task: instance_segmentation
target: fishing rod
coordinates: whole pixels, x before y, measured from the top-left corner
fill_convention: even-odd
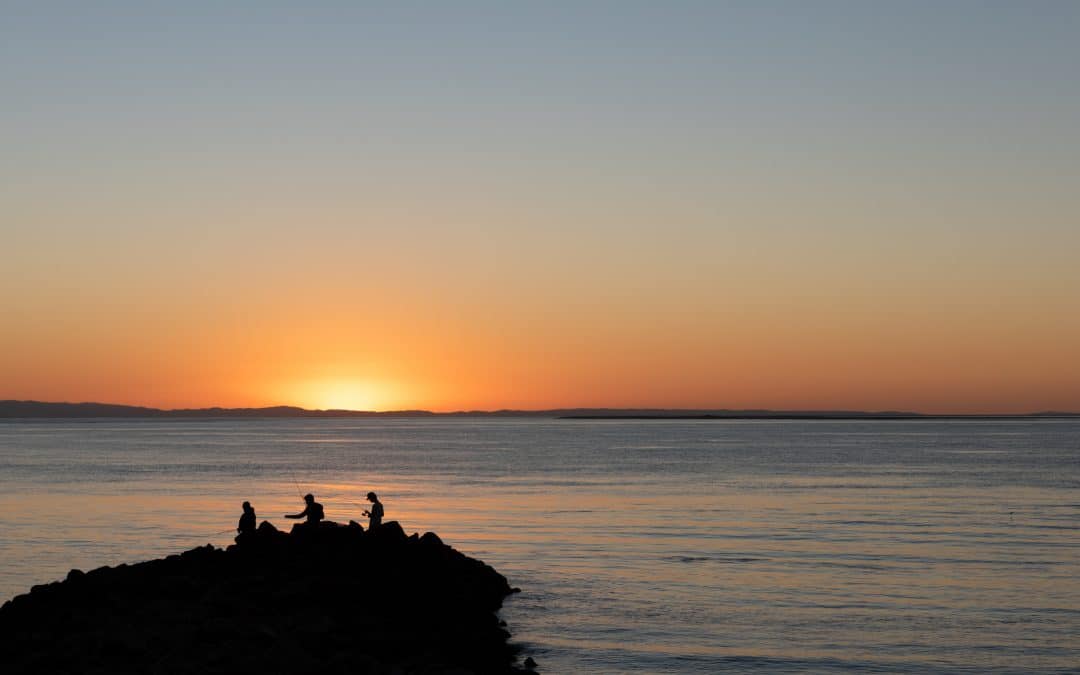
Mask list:
[[[290,468],[290,475],[294,483],[299,498],[304,502],[303,492],[300,487],[294,471]],[[363,516],[370,516],[370,513],[360,504],[348,499],[341,499],[345,502],[355,508],[362,510]],[[336,499],[340,497],[340,494],[322,495],[323,500],[332,499]]]
[[[297,491],[298,497],[303,501],[304,501],[302,492],[300,488],[294,472],[293,470],[290,470],[290,473]]]
[[[320,493],[320,499],[327,500],[341,498],[341,493],[324,494]],[[297,491],[298,495],[303,502],[303,492],[298,483],[294,473],[293,476],[293,481]],[[343,500],[357,507],[355,503],[348,500]]]
[[[209,534],[189,533],[186,534],[182,533],[167,535],[169,538],[183,540],[206,539],[236,532],[236,528],[229,528],[231,529],[224,530]]]

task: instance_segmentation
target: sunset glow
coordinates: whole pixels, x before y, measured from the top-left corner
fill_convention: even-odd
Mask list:
[[[331,379],[327,380],[315,380],[297,387],[292,392],[283,395],[282,400],[293,402],[297,405],[311,409],[340,410],[383,410],[393,407],[390,403],[394,400],[386,388],[363,380]]]

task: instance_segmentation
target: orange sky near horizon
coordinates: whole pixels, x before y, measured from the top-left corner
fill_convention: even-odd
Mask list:
[[[935,413],[1014,413],[1080,409],[1080,54],[1076,10],[1063,4],[1037,12],[1005,5],[980,8],[978,21],[960,7],[792,5],[783,10],[713,3],[503,7],[432,6],[427,8],[271,4],[256,12],[196,2],[166,8],[71,6],[62,13],[31,3],[4,14],[0,178],[0,399],[107,402],[166,407],[297,405],[388,410],[607,407],[907,410]]]
[[[981,224],[981,236],[926,216],[912,225],[912,206],[879,186],[848,193],[852,180],[814,188],[819,206],[796,213],[790,203],[730,193],[721,207],[603,196],[554,208],[537,203],[501,203],[463,189],[453,196],[432,182],[426,193],[446,195],[429,208],[368,192],[360,207],[348,192],[277,196],[263,186],[235,183],[236,194],[219,202],[162,211],[156,197],[128,197],[121,208],[92,208],[72,195],[57,205],[34,200],[13,232],[19,255],[8,257],[0,298],[5,318],[0,337],[0,398],[109,402],[168,407],[296,405],[312,408],[432,409],[619,407],[906,410],[956,413],[1080,410],[1080,312],[1080,276],[1073,255],[1080,247],[1080,229],[1069,229],[1069,213],[1044,215],[1040,235],[1009,226],[1036,208],[1026,190],[1001,185],[997,200],[954,202],[949,218]],[[886,216],[872,202],[893,198],[899,213]],[[57,228],[78,215],[85,229]],[[786,184],[788,199],[801,187]]]
[[[70,295],[59,289],[27,298],[6,297],[8,323],[0,345],[0,398],[111,402],[168,407],[294,405],[315,408],[459,410],[507,408],[622,407],[913,410],[928,412],[1009,412],[1080,409],[1080,367],[1074,353],[1080,326],[1067,294],[1055,298],[1051,289],[1005,289],[978,299],[962,287],[941,288],[930,302],[886,278],[861,275],[858,288],[826,273],[781,281],[760,272],[754,292],[695,290],[693,280],[653,278],[635,288],[593,283],[587,293],[573,294],[573,269],[564,268],[551,288],[533,286],[532,271],[520,268],[475,281],[402,278],[397,286],[360,278],[347,285],[318,270],[338,256],[329,250],[309,258],[306,272],[259,291],[254,283],[217,294],[214,280],[179,278],[173,290],[83,286]],[[749,272],[728,269],[735,279],[714,284],[730,289]],[[723,276],[727,263],[699,272]],[[644,286],[668,284],[663,294]],[[170,275],[159,268],[158,283]]]

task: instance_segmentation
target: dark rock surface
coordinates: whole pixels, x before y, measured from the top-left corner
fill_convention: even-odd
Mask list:
[[[208,545],[163,559],[84,572],[72,570],[65,581],[38,586],[0,606],[0,661],[3,673],[452,673],[520,673],[513,665],[515,651],[495,612],[512,589],[505,578],[489,566],[446,546],[434,533],[408,537],[396,522],[385,523],[378,531],[366,532],[358,525],[340,526],[326,523],[314,530],[300,525],[287,535],[264,522],[256,533],[242,536],[225,551]]]

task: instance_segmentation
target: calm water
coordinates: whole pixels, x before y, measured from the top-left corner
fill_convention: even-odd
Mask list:
[[[526,592],[509,600],[503,614],[517,639],[548,673],[787,671],[958,672],[1063,671],[1080,667],[1080,423],[1064,421],[918,422],[643,422],[524,420],[291,420],[283,421],[0,422],[0,599],[81,568],[146,559],[209,542],[226,545],[244,499],[251,499],[260,517],[284,525],[282,514],[301,510],[297,490],[315,492],[333,521],[359,517],[367,489],[379,491],[388,514],[411,531],[435,530],[449,543],[492,564]]]

